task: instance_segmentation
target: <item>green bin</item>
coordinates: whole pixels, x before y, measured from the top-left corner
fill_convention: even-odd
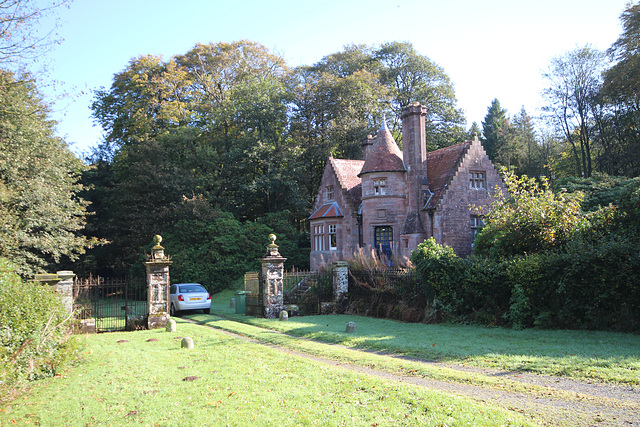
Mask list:
[[[245,298],[246,291],[237,291],[234,293],[235,297],[235,313],[238,314],[245,314]]]

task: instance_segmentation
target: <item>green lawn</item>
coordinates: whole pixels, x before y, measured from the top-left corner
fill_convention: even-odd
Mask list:
[[[285,322],[238,315],[228,305],[233,292],[226,291],[213,296],[212,312],[219,315],[190,314],[189,320],[207,324],[211,328],[178,319],[178,333],[160,330],[99,334],[80,337],[82,353],[78,364],[56,377],[36,382],[28,392],[0,410],[0,425],[86,426],[91,425],[146,425],[150,426],[199,425],[261,426],[265,425],[380,426],[420,425],[533,425],[543,421],[520,413],[419,387],[367,375],[290,355],[276,349],[224,334],[214,328],[224,329],[256,340],[354,365],[370,367],[394,373],[476,385],[514,392],[525,392],[533,399],[553,394],[566,400],[581,399],[573,393],[512,381],[505,377],[455,370],[441,364],[422,364],[406,358],[394,358],[355,349],[366,349],[430,360],[512,370],[521,370],[638,385],[640,339],[639,335],[581,331],[513,330],[470,326],[409,324],[386,320],[354,316],[318,316],[294,317]],[[197,345],[194,350],[180,349],[180,337],[191,336]],[[357,334],[346,334],[345,328],[348,321],[357,322]],[[341,345],[325,345],[318,340]]]
[[[212,296],[212,312],[245,323],[294,335],[355,348],[377,350],[429,360],[449,362],[514,371],[528,371],[542,374],[570,376],[574,378],[633,384],[640,384],[640,335],[597,331],[545,330],[530,329],[520,330],[449,324],[428,325],[356,316],[337,315],[292,317],[286,322],[234,314],[235,310],[228,306],[234,292],[226,291]],[[346,324],[349,320],[357,323],[357,334],[345,334]],[[208,319],[192,316],[202,322]]]
[[[86,426],[97,425],[193,426],[197,425],[234,426],[298,425],[339,426],[462,425],[534,425],[533,421],[520,413],[412,386],[384,380],[289,355],[274,349],[226,335],[214,329],[197,325],[178,319],[178,333],[170,333],[163,330],[112,333],[85,336],[81,363],[59,376],[34,383],[31,390],[10,404],[0,409],[0,425]],[[192,336],[196,346],[193,350],[181,349],[179,337]]]

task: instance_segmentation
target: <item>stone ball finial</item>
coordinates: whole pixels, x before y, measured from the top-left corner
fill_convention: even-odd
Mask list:
[[[267,245],[267,252],[266,256],[271,257],[280,257],[280,255],[278,249],[278,245],[275,244],[276,236],[275,234],[270,234],[269,236],[270,242],[271,243]]]
[[[162,241],[162,237],[159,235],[155,235],[153,239],[153,242],[154,246],[159,246]]]

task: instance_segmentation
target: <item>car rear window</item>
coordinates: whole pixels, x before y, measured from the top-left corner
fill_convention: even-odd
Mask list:
[[[207,291],[201,286],[195,285],[187,285],[185,286],[180,286],[179,292],[182,293],[205,292]]]

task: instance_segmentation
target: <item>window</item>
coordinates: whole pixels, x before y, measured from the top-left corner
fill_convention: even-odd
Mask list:
[[[315,226],[314,227],[314,250],[317,251],[323,251],[324,249],[324,225],[317,225]]]
[[[374,195],[385,195],[386,193],[386,181],[385,177],[380,179],[375,179],[373,182],[374,191]]]
[[[470,220],[470,224],[472,236],[472,241],[474,240],[479,230],[483,225],[482,218],[477,216],[471,216]]]
[[[481,189],[486,188],[486,184],[485,173],[483,172],[470,172],[470,188],[479,189]]]
[[[332,185],[330,185],[326,187],[326,198],[328,201],[334,199],[334,186]]]
[[[337,242],[336,225],[331,223],[328,227],[329,239],[329,249],[332,250],[337,250]]]

